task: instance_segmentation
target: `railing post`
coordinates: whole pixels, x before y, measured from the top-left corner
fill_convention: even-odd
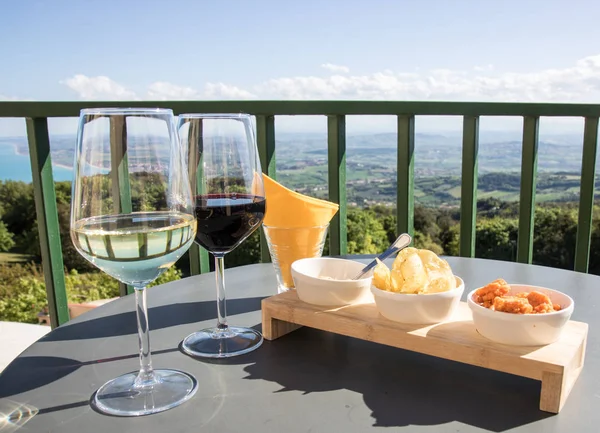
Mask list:
[[[415,119],[414,115],[398,115],[397,134],[398,145],[397,154],[397,206],[396,210],[397,216],[397,234],[404,233],[414,236],[414,157]]]
[[[52,328],[67,322],[69,319],[61,243],[51,159],[47,118],[27,118],[26,123],[36,210],[40,243],[42,262],[44,273],[50,319]]]
[[[187,156],[188,158],[188,176],[192,185],[194,200],[196,200],[196,196],[201,195],[205,193],[204,183],[203,164],[204,157],[203,152],[203,119],[189,119],[188,142],[189,147]],[[190,274],[193,275],[210,272],[209,256],[208,251],[195,242],[193,242],[189,250]]]
[[[536,183],[538,149],[539,127],[539,117],[535,116],[525,116],[524,121],[522,151],[521,176],[518,239],[517,262],[524,263],[532,263],[535,207]]]
[[[111,195],[115,198],[113,204],[115,214],[124,213],[132,213],[131,193],[128,164],[127,145],[127,127],[124,116],[118,117],[110,116],[110,142],[111,170],[110,174],[111,180]],[[120,281],[118,281],[120,296],[124,296],[133,293],[133,287]]]
[[[328,128],[328,170],[329,200],[339,204],[339,210],[330,222],[330,255],[347,255],[347,211],[346,188],[346,140],[345,115],[329,115],[327,124]]]
[[[276,180],[275,136],[275,127],[274,116],[270,115],[256,115],[257,133],[257,143],[260,159],[262,171],[272,179]],[[261,263],[269,263],[271,259],[264,233],[261,228],[260,235],[260,241]]]
[[[208,251],[201,247],[197,243],[193,242],[189,250],[190,271],[190,275],[198,275],[198,274],[210,272],[210,267]]]
[[[460,235],[459,255],[463,257],[475,257],[476,228],[477,202],[478,151],[479,141],[479,116],[464,116],[463,121],[463,142],[462,165],[461,194]]]
[[[599,118],[585,118],[581,175],[580,184],[580,198],[578,214],[577,236],[575,254],[574,267],[575,271],[588,273],[590,248],[594,199],[595,179],[597,147]]]

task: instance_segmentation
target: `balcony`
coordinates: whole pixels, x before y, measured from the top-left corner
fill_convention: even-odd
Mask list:
[[[584,118],[581,175],[574,263],[574,270],[587,273],[589,268],[594,198],[595,172],[600,104],[469,103],[457,102],[319,101],[137,101],[133,102],[0,102],[0,118],[24,118],[26,122],[42,260],[49,311],[52,327],[65,323],[69,318],[56,200],[55,184],[53,179],[47,118],[64,117],[78,117],[80,108],[112,106],[169,107],[177,114],[187,112],[246,112],[256,116],[256,132],[263,171],[276,178],[275,145],[275,115],[296,115],[327,116],[328,199],[340,204],[340,210],[331,223],[329,255],[343,255],[348,253],[346,174],[346,115],[380,115],[395,116],[397,120],[397,154],[396,233],[414,233],[414,213],[415,197],[414,178],[415,116],[459,116],[462,120],[462,160],[460,194],[460,223],[459,256],[475,257],[479,139],[479,125],[481,116],[510,116],[522,119],[522,145],[521,156],[518,231],[515,260],[522,263],[532,263],[539,132],[540,118],[547,117]],[[195,274],[209,271],[207,252],[195,246],[190,251],[190,273]],[[270,260],[265,241],[261,238],[261,260],[266,263]],[[127,286],[120,285],[121,295],[127,294]]]

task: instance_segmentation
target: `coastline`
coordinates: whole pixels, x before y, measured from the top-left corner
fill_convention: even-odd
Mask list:
[[[14,143],[7,143],[12,146],[14,151],[15,155],[26,157],[29,157],[29,153],[21,151],[18,144]],[[69,170],[73,170],[73,166],[60,163],[55,162],[57,161],[52,161],[52,165],[53,167],[57,167]]]

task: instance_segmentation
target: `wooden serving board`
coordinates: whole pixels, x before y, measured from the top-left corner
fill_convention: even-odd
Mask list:
[[[299,300],[295,291],[291,290],[262,300],[262,331],[265,339],[274,340],[303,326],[370,341],[463,363],[534,379],[541,381],[540,410],[557,414],[562,408],[583,366],[588,329],[588,323],[568,321],[559,342],[544,346],[512,346],[495,343],[483,337],[476,331],[468,305],[462,301],[451,320],[440,324],[428,325],[412,325],[393,322],[380,315],[374,303],[367,303],[333,308],[311,305]]]

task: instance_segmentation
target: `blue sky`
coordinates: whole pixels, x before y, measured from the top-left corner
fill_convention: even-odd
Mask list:
[[[301,0],[230,0],[212,1],[104,0],[68,1],[5,0],[0,15],[0,99],[64,100],[175,99],[383,99],[416,100],[483,100],[557,102],[600,102],[600,2],[589,0]],[[10,135],[18,127],[12,120],[0,120],[0,135]],[[71,123],[56,122],[56,131],[70,128]]]

